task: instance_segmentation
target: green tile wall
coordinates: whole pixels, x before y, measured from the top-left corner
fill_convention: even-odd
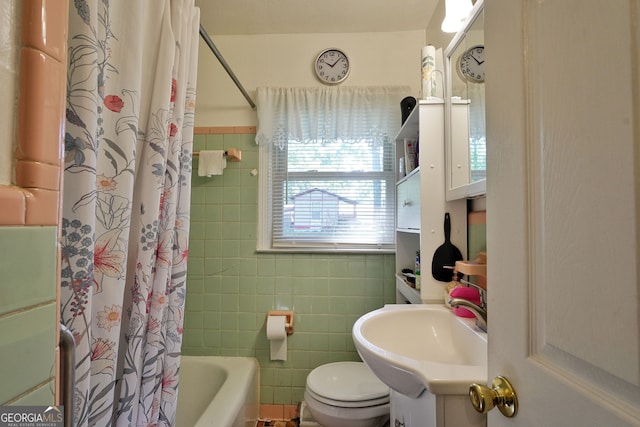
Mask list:
[[[0,228],[0,373],[2,386],[0,390],[0,404],[16,404],[49,405],[53,403],[56,321],[57,308],[55,297],[56,293],[57,255],[56,251],[57,231],[56,227],[37,227],[8,226]]]
[[[475,260],[478,256],[480,252],[486,252],[486,224],[485,223],[481,224],[468,224],[468,255],[469,253],[468,259]]]
[[[258,168],[258,149],[253,135],[226,134],[220,135],[196,135],[193,150],[237,148],[242,150],[242,162],[229,162],[222,176],[207,178],[197,177],[197,158],[194,158],[189,259],[183,353],[193,355],[250,356],[258,358],[261,369],[261,404],[297,404],[302,398],[307,374],[315,367],[332,361],[359,360],[351,338],[351,329],[355,320],[365,313],[395,301],[394,255],[288,254],[256,253],[257,190],[258,178],[251,175],[250,170]],[[294,309],[294,334],[288,337],[288,358],[286,362],[269,360],[269,344],[265,333],[266,314],[269,310]]]
[[[38,304],[42,302],[55,300],[56,296],[55,282],[56,272],[56,227],[39,227],[0,227],[0,252],[1,256],[0,269],[0,315],[26,307]]]
[[[0,370],[3,385],[0,389],[0,402],[7,402],[27,391],[33,391],[44,383],[49,382],[54,375],[55,352],[56,316],[56,304],[54,302],[14,314],[0,320],[0,336],[2,340],[0,344]]]

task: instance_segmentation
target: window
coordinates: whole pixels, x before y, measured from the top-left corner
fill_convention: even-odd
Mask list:
[[[337,140],[329,142],[309,142],[289,141],[283,149],[270,145],[270,200],[272,247],[279,247],[358,247],[376,246],[390,248],[394,242],[394,188],[393,151],[390,144],[376,144],[370,141],[347,142]]]
[[[259,126],[257,140],[260,145],[260,208],[258,250],[361,250],[388,251],[394,249],[395,205],[395,150],[392,140],[400,125],[399,103],[405,92],[381,88],[374,89],[343,88],[289,89],[269,89],[280,96],[283,92],[294,97],[302,90],[305,94],[305,102],[276,102],[278,109],[267,116],[262,110],[266,101],[258,90],[258,116]],[[264,126],[266,116],[271,120],[272,126]],[[319,104],[327,108],[317,108]]]

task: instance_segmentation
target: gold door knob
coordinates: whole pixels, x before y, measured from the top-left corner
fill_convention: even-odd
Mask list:
[[[497,406],[501,413],[505,416],[510,418],[516,416],[518,408],[517,395],[510,382],[502,376],[499,376],[494,379],[491,389],[483,385],[476,384],[472,384],[469,389],[469,397],[475,410],[482,414],[486,413]]]

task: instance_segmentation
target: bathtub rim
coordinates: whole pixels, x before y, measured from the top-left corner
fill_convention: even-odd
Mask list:
[[[225,427],[238,425],[236,421],[239,415],[245,417],[246,425],[253,424],[258,421],[259,413],[259,388],[260,368],[257,359],[253,357],[230,356],[181,355],[181,363],[203,363],[215,365],[221,367],[227,371],[227,378],[212,400],[200,415],[193,427]],[[256,394],[252,399],[250,394]],[[249,409],[248,406],[256,406]]]

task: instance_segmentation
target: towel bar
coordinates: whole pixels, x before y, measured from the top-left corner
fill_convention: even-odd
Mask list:
[[[241,160],[242,155],[242,151],[234,148],[229,148],[224,153],[228,160],[234,162],[240,162]],[[191,154],[194,156],[199,156],[199,151],[195,151]]]

